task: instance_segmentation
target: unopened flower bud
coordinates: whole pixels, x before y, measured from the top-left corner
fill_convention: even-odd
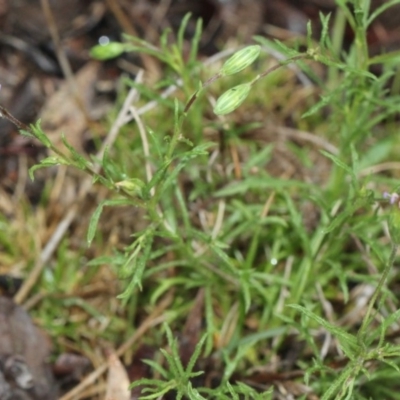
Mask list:
[[[262,48],[258,45],[252,45],[240,50],[227,60],[222,67],[221,72],[222,75],[231,75],[236,73],[244,69],[248,66],[252,64],[258,57]]]
[[[90,52],[90,55],[94,58],[100,60],[106,60],[118,57],[119,56],[126,50],[126,48],[125,44],[117,42],[109,42],[109,43],[102,45],[97,45],[92,48]]]
[[[227,114],[233,111],[241,105],[248,95],[251,88],[251,83],[245,83],[247,84],[242,84],[234,87],[230,89],[224,93],[219,97],[217,101],[214,109],[214,113],[218,115],[222,115]]]
[[[142,190],[145,186],[144,182],[139,179],[133,178],[132,178],[115,183],[115,186],[122,189],[131,194],[141,196],[142,194]]]

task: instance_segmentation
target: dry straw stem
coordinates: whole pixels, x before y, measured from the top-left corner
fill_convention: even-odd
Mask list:
[[[134,106],[130,106],[129,110],[132,116],[137,124],[141,138],[143,150],[143,152],[145,159],[145,166],[146,176],[147,182],[150,182],[153,176],[152,168],[150,162],[150,149],[147,135],[146,130],[138,112],[138,111]],[[163,223],[166,229],[171,232],[173,231],[172,227],[168,223],[163,216],[163,213],[159,204],[156,206],[157,212]],[[150,192],[153,197],[155,193],[155,187],[152,187]]]
[[[130,105],[129,110],[132,116],[136,121],[141,138],[143,150],[143,154],[145,159],[145,164],[146,178],[149,183],[153,176],[152,168],[149,160],[150,158],[150,149],[148,140],[146,130],[140,116],[137,111],[136,107]],[[155,191],[155,187],[151,187],[151,195],[154,195]]]

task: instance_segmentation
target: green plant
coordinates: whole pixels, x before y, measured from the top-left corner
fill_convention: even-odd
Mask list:
[[[196,58],[202,23],[197,24],[189,56],[185,60],[183,35],[190,16],[184,19],[175,44],[168,44],[168,31],[161,37],[159,48],[127,35],[126,42],[93,48],[92,54],[98,58],[114,57],[125,51],[143,52],[155,57],[165,64],[167,76],[159,87],[173,83],[181,89],[175,100],[163,99],[155,92],[136,82],[125,80],[126,86],[135,88],[146,100],[156,100],[163,105],[155,125],[150,119],[143,128],[139,117],[136,122],[148,149],[141,154],[139,142],[121,142],[118,153],[108,147],[100,159],[83,157],[64,139],[65,149],[55,148],[38,123],[28,128],[17,121],[2,107],[1,114],[15,122],[24,134],[37,138],[55,154],[31,169],[30,176],[39,168],[55,165],[68,165],[86,172],[97,183],[106,187],[113,195],[96,206],[88,228],[87,241],[89,246],[94,239],[105,207],[127,206],[143,210],[144,227],[133,233],[131,242],[113,253],[91,261],[89,265],[111,264],[117,270],[124,287],[120,297],[126,305],[134,297],[138,303],[153,305],[170,291],[176,295],[167,315],[166,336],[171,353],[162,351],[166,366],[147,361],[160,378],[135,381],[134,386],[144,385],[143,398],[152,399],[172,391],[179,398],[272,398],[272,389],[261,393],[233,378],[235,370],[245,371],[249,366],[266,364],[278,354],[285,337],[294,331],[310,347],[313,359],[300,360],[307,384],[323,399],[362,398],[360,383],[365,377],[378,380],[380,374],[369,369],[370,363],[379,362],[378,370],[399,369],[399,347],[386,341],[386,336],[400,312],[378,315],[389,296],[385,289],[386,281],[393,267],[398,243],[397,208],[391,209],[390,224],[393,243],[391,251],[382,236],[381,216],[377,214],[375,188],[394,184],[393,180],[376,177],[376,181],[362,173],[364,168],[389,158],[396,143],[386,123],[398,112],[399,96],[387,94],[388,81],[394,74],[398,52],[370,58],[366,41],[367,28],[378,14],[397,1],[388,2],[373,13],[369,13],[369,1],[337,1],[340,9],[333,24],[341,28],[329,35],[329,16],[321,15],[322,33],[318,45],[313,42],[309,25],[305,52],[256,36],[257,44],[238,51],[201,84],[202,70]],[[215,115],[223,116],[248,103],[267,103],[274,94],[278,98],[277,79],[289,80],[286,66],[293,64],[319,82],[323,94],[319,101],[303,112],[301,123],[323,128],[325,141],[334,143],[335,152],[322,151],[314,156],[314,161],[330,163],[323,183],[298,178],[284,179],[269,173],[265,167],[278,151],[274,145],[259,146],[241,137],[240,133],[254,127],[232,123],[227,117],[208,124],[223,132],[225,145],[246,150],[248,157],[243,163],[240,179],[232,173],[222,174],[208,164],[210,153],[217,151],[216,142],[202,139],[203,114],[207,108],[204,94],[215,85],[233,84],[214,104]],[[363,258],[386,267],[358,327],[342,328],[328,318],[321,296],[335,301],[338,291],[348,302],[350,283],[374,283],[377,278],[366,273]],[[204,290],[204,331],[186,367],[182,364],[177,343],[169,326],[179,326],[189,310],[194,291]],[[325,363],[313,332],[318,326],[335,339],[347,362],[339,374]],[[193,387],[193,379],[200,374],[195,367],[202,357],[218,354],[221,377],[218,387]],[[246,69],[260,57],[261,46],[274,49],[285,56],[284,60],[256,75]],[[342,50],[344,19],[350,24],[355,36],[353,44],[346,54]],[[307,151],[293,143],[291,151],[309,170],[313,164]],[[306,226],[303,210],[306,205],[317,211],[318,217],[311,228]],[[328,72],[326,81],[314,75],[310,65],[314,62],[325,64]],[[193,206],[197,202],[214,217],[210,223],[194,214]],[[383,63],[383,73],[378,77],[370,72],[370,66]],[[385,387],[374,388],[375,399],[383,395]],[[354,241],[359,246],[355,252],[346,250]],[[251,319],[257,320],[256,329],[249,328]],[[185,188],[185,180],[191,183],[192,189]],[[325,122],[323,115],[327,108],[329,112]],[[212,339],[220,336],[218,346]]]

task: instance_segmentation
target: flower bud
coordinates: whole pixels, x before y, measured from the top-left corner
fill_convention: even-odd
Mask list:
[[[258,57],[262,48],[258,45],[253,45],[245,48],[237,52],[226,61],[222,67],[221,72],[222,75],[231,75],[236,73],[242,70],[253,63]]]
[[[214,113],[218,115],[222,115],[227,114],[233,111],[240,106],[247,97],[251,88],[251,83],[245,83],[247,84],[242,84],[234,87],[230,89],[221,95],[218,99],[214,108]]]
[[[114,183],[116,187],[121,188],[127,192],[133,195],[137,195],[140,197],[142,194],[142,190],[145,186],[144,182],[139,179],[133,178],[132,179],[128,179],[118,182]]]
[[[126,48],[125,44],[117,42],[109,42],[109,43],[102,45],[97,45],[93,47],[90,51],[90,55],[94,58],[100,60],[106,60],[118,57],[119,56],[126,50]]]

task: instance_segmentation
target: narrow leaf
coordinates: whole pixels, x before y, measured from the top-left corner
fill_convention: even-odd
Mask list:
[[[87,243],[88,247],[90,246],[93,239],[95,235],[99,219],[103,210],[104,205],[104,201],[98,205],[98,206],[95,211],[92,215],[90,221],[87,236]]]
[[[306,308],[296,304],[292,304],[288,306],[299,311],[316,322],[327,330],[338,339],[344,352],[345,352],[348,357],[353,358],[360,349],[356,336],[350,334],[343,329],[330,323],[319,316],[310,310]]]
[[[48,148],[52,147],[51,146],[51,142],[50,140],[43,131],[40,125],[41,125],[41,121],[39,119],[36,124],[31,124],[30,127],[35,137],[44,145]]]
[[[30,168],[29,171],[29,177],[30,177],[33,182],[34,180],[34,172],[39,169],[57,165],[69,165],[69,163],[63,159],[62,159],[58,157],[51,156],[44,159],[40,161],[40,164],[35,165]]]
[[[343,169],[351,175],[353,176],[354,174],[353,170],[350,167],[337,157],[332,154],[322,150],[319,151],[325,156],[330,159],[338,166]]]
[[[90,221],[87,236],[87,243],[89,247],[95,235],[99,219],[101,215],[104,206],[115,206],[130,205],[131,203],[129,200],[125,199],[116,199],[114,200],[106,200],[100,203],[92,215]]]

